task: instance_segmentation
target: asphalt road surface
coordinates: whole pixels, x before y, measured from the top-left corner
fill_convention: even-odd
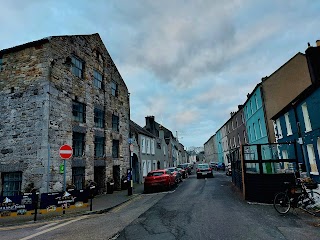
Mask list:
[[[148,239],[156,240],[171,239],[257,239],[320,239],[320,227],[314,227],[308,220],[314,217],[301,212],[292,212],[285,216],[281,216],[274,210],[272,205],[265,205],[249,203],[243,200],[240,194],[233,186],[231,182],[231,178],[222,173],[214,172],[214,178],[202,179],[198,179],[193,175],[172,193],[167,195],[151,208],[123,230],[120,234],[117,239],[139,240]]]
[[[214,172],[214,178],[198,179],[193,175],[182,183],[174,191],[140,195],[132,200],[123,204],[104,214],[77,216],[71,218],[5,228],[0,228],[0,240],[14,240],[18,239],[25,240],[31,239],[38,240],[42,239],[51,240],[55,239],[64,240],[75,239],[79,240],[86,239],[101,239],[138,240],[149,239],[153,240],[186,239],[263,239],[320,239],[320,227],[311,226],[317,219],[303,212],[290,210],[289,214],[281,216],[274,210],[272,205],[251,204],[243,200],[240,194],[232,185],[231,178],[220,172]]]

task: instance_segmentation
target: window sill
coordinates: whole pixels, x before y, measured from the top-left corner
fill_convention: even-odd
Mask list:
[[[288,134],[286,135],[288,136],[292,136],[294,134],[292,133]]]
[[[303,131],[306,133],[313,131],[312,130],[312,129],[308,130]]]

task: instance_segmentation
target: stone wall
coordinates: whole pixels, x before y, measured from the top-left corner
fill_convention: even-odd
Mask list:
[[[10,49],[6,51],[2,51],[3,69],[0,73],[0,118],[1,122],[0,129],[0,172],[6,172],[13,171],[12,164],[23,173],[23,187],[32,181],[41,192],[47,192],[47,181],[49,177],[49,191],[61,191],[63,186],[63,174],[59,174],[59,167],[63,162],[59,156],[59,149],[61,145],[66,144],[72,145],[73,131],[83,131],[85,135],[85,154],[79,158],[74,157],[67,161],[66,174],[67,184],[72,182],[72,166],[85,166],[85,180],[94,180],[94,167],[99,160],[100,165],[105,168],[106,175],[104,181],[113,176],[113,165],[120,165],[121,175],[125,174],[129,164],[129,148],[127,140],[129,136],[129,101],[128,90],[117,69],[98,34],[91,35],[49,37],[46,42],[39,45],[35,41],[32,46],[21,47],[14,51]],[[86,123],[78,123],[73,121],[72,108],[73,99],[86,104]],[[84,77],[80,78],[72,74],[70,60],[73,55],[78,57],[85,62]],[[94,158],[94,135],[105,136],[105,156],[98,159]],[[105,129],[94,128],[94,107],[98,107],[105,110]],[[104,89],[99,89],[93,86],[93,69],[99,70],[103,75],[103,81]],[[112,139],[119,139],[119,158],[112,158]],[[112,131],[112,114],[119,115],[120,127],[119,133]],[[118,83],[119,95],[116,97],[111,94],[111,81]],[[48,175],[48,162],[50,166],[50,174]]]

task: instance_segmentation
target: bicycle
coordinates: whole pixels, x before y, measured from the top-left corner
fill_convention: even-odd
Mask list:
[[[303,181],[304,180],[297,177],[295,185],[290,182],[285,182],[286,188],[285,192],[280,192],[276,194],[273,202],[273,205],[276,211],[281,214],[285,214],[289,212],[290,208],[299,208],[313,215],[320,213],[320,194],[311,190],[317,188],[317,183],[309,184]]]

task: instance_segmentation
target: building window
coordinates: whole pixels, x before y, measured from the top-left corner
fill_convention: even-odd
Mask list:
[[[80,78],[83,78],[84,74],[83,75],[84,66],[84,62],[78,58],[73,56],[71,59],[72,67],[72,73],[76,76]]]
[[[102,74],[99,72],[95,70],[94,71],[94,86],[100,89],[102,89],[102,81],[103,77],[102,79]]]
[[[256,130],[256,126],[253,122],[253,128],[255,140],[259,139],[258,138]]]
[[[155,141],[153,138],[151,141],[151,154],[154,155],[155,153]]]
[[[247,132],[243,131],[244,143],[247,144],[248,142],[247,143],[246,133]]]
[[[85,105],[83,103],[75,102],[74,100],[73,105],[73,120],[78,122],[83,123],[85,122]]]
[[[233,145],[234,149],[236,146],[236,138],[234,136],[233,140],[234,144]]]
[[[3,172],[2,175],[2,185],[3,187],[2,192],[2,196],[15,196],[20,194],[21,192],[22,177],[22,173],[20,172]]]
[[[85,138],[85,134],[83,133],[81,133],[73,132],[73,156],[78,157],[80,157],[84,155]]]
[[[303,103],[301,107],[302,107],[303,116],[305,124],[305,131],[308,132],[312,130],[311,124],[308,112],[307,105],[306,103]]]
[[[251,127],[249,126],[248,130],[249,138],[249,142],[252,142],[253,139],[252,138]]]
[[[118,95],[118,84],[114,82],[111,82],[111,89],[112,95],[117,97]]]
[[[238,146],[242,145],[241,144],[241,139],[239,133],[238,135]]]
[[[150,149],[151,151],[150,144],[150,140],[148,137],[146,140],[146,146],[147,154],[150,154]]]
[[[263,134],[262,128],[261,121],[259,118],[258,120],[259,129],[260,133],[260,137],[261,137],[265,136]]]
[[[282,132],[281,124],[280,121],[279,117],[276,121],[277,133],[279,139],[281,139],[283,137]]]
[[[255,93],[254,97],[256,105],[256,109],[260,109],[259,108],[258,100],[256,95]]]
[[[242,113],[241,116],[242,123],[244,123],[244,113]]]
[[[85,168],[83,167],[73,167],[72,170],[72,179],[73,183],[75,186],[76,190],[80,190],[84,189],[85,175]]]
[[[165,145],[163,145],[164,155],[165,157],[166,155],[166,149]]]
[[[232,126],[232,130],[234,130],[234,122],[232,120],[231,124]]]
[[[238,119],[236,119],[236,129],[238,126]]]
[[[285,120],[287,132],[287,136],[292,135],[292,130],[290,121],[289,117],[289,113],[287,113],[283,116],[285,116]]]
[[[253,105],[251,99],[250,101],[250,105],[251,111],[251,116],[253,113]]]
[[[114,158],[118,158],[119,156],[119,140],[113,140],[112,151],[112,157]]]
[[[95,127],[100,128],[104,128],[104,121],[105,123],[104,117],[105,113],[104,115],[104,111],[97,108],[95,108],[94,111],[94,119]]]
[[[145,137],[141,137],[141,145],[142,153],[146,153],[145,139]]]
[[[315,156],[313,144],[308,144],[307,146],[307,150],[308,156],[310,167],[310,174],[317,175],[319,175],[319,173],[316,162],[316,158]]]
[[[118,132],[119,132],[119,116],[117,116],[113,114],[112,117],[112,130]]]
[[[104,137],[99,137],[95,136],[94,149],[94,156],[97,157],[103,157],[104,155]]]

